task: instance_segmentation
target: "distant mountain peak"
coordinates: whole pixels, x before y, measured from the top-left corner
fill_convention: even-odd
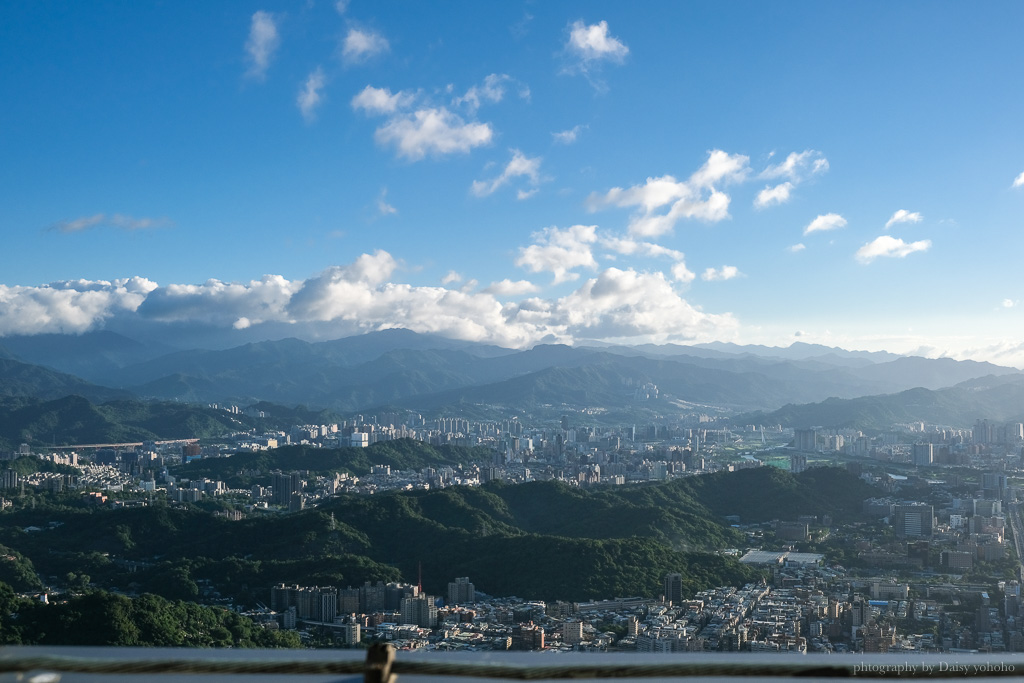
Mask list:
[[[827,354],[832,354],[842,357],[855,357],[868,358],[878,362],[887,362],[903,356],[884,351],[847,350],[840,347],[834,347],[797,341],[786,347],[777,347],[761,345],[743,345],[732,342],[717,342],[698,343],[692,347],[728,352],[738,354],[744,354],[791,359],[808,359]]]

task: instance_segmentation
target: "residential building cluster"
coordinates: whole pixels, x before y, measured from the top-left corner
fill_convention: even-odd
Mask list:
[[[621,598],[584,603],[530,601],[513,597],[498,598],[480,593],[467,576],[448,583],[447,598],[423,594],[419,586],[399,583],[368,583],[356,588],[277,586],[271,590],[270,608],[248,613],[269,627],[295,629],[344,646],[383,640],[400,649],[467,650],[635,651],[639,653],[694,652],[819,653],[839,652],[898,653],[1024,651],[1024,640],[1020,628],[1024,614],[1018,581],[1000,584],[1004,604],[996,606],[981,587],[899,582],[890,577],[855,577],[839,566],[825,566],[820,555],[764,552],[749,558],[767,569],[762,582],[706,590],[691,596],[682,595],[682,576],[670,573],[664,577],[662,596]],[[973,605],[967,613],[959,609],[960,604]]]

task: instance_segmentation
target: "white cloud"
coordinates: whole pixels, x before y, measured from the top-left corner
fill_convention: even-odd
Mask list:
[[[923,346],[929,342],[934,342],[934,339],[920,340],[923,347],[932,351],[928,356],[935,357],[950,357],[958,359],[984,360],[1000,365],[1024,368],[1024,345],[1014,339],[981,339],[971,336],[969,344],[962,338],[955,338],[947,342],[952,346],[940,350],[933,347]]]
[[[684,262],[680,261],[672,265],[671,271],[673,278],[680,283],[687,284],[695,280],[696,274],[688,269]]]
[[[733,336],[737,325],[732,316],[706,314],[682,299],[664,274],[613,268],[604,269],[568,295],[555,299],[530,298],[504,303],[495,298],[533,294],[538,289],[532,282],[503,280],[477,292],[474,279],[457,290],[444,287],[417,287],[392,281],[400,265],[387,251],[362,255],[347,265],[332,267],[306,280],[290,281],[272,274],[250,282],[228,282],[212,279],[200,284],[174,284],[160,286],[141,277],[122,280],[61,282],[37,287],[0,287],[0,334],[79,333],[112,325],[203,325],[242,330],[263,324],[288,324],[295,330],[329,330],[333,336],[399,327],[419,332],[521,348],[540,342],[570,342],[582,338],[643,342],[707,340]],[[550,229],[544,234],[547,243],[593,242],[592,230],[582,225],[562,231]]]
[[[893,225],[903,223],[919,223],[923,218],[919,212],[910,212],[904,209],[900,209],[895,212],[885,224],[885,229],[889,229]]]
[[[739,182],[744,180],[749,172],[749,158],[743,155],[732,155],[720,150],[714,150],[709,153],[708,159],[691,177],[689,182],[699,188],[710,188],[720,183]]]
[[[806,226],[803,233],[805,235],[815,232],[822,231],[827,231],[842,228],[847,225],[847,220],[838,214],[831,213],[817,216],[813,221]]]
[[[314,323],[331,323],[335,329],[340,327],[353,333],[392,328],[404,328],[423,333],[437,333],[456,338],[494,343],[516,347],[526,346],[539,337],[536,325],[524,325],[510,318],[505,307],[491,295],[438,287],[414,287],[409,285],[363,278],[346,267],[334,267],[300,284],[301,288],[292,298],[287,311],[292,320]],[[378,252],[373,256],[363,256],[375,262],[394,262],[386,252]]]
[[[517,190],[516,196],[518,200],[524,200],[528,199],[536,194],[540,190],[536,187],[528,190],[521,189]]]
[[[574,143],[577,139],[580,133],[588,127],[580,124],[573,127],[573,128],[551,134],[555,143],[567,145]]]
[[[1007,308],[1012,308],[1017,305],[1017,301],[1007,298],[1002,301],[1002,307]]]
[[[136,230],[167,226],[171,222],[164,218],[159,218],[155,219],[146,217],[138,218],[121,214],[115,214],[109,217],[110,225],[128,230]]]
[[[109,215],[100,213],[90,216],[81,217],[67,221],[62,221],[52,225],[48,229],[64,233],[80,232],[94,227],[109,226],[131,231],[169,226],[171,222],[165,218],[134,217],[122,214],[115,214]]]
[[[515,264],[535,273],[545,271],[554,274],[553,282],[557,284],[565,281],[578,279],[579,275],[571,270],[580,267],[596,269],[598,265],[592,253],[592,247],[597,241],[596,226],[575,225],[565,229],[550,227],[533,234],[534,244],[520,248]]]
[[[1017,187],[1024,187],[1024,172],[1017,176],[1013,182],[1012,187],[1016,188]]]
[[[378,210],[381,215],[390,215],[398,213],[398,209],[386,201],[387,193],[387,189],[386,187],[381,190],[377,200],[377,206]]]
[[[438,105],[429,95],[424,98],[422,90],[417,92],[400,91],[394,94],[388,89],[368,85],[351,99],[351,106],[356,110],[362,110],[368,114],[382,115],[388,119],[375,131],[375,141],[384,146],[393,145],[398,155],[415,162],[429,155],[438,156],[459,153],[467,153],[476,147],[489,144],[494,136],[494,131],[489,123],[465,119],[445,105]],[[472,116],[482,101],[499,101],[504,95],[505,83],[514,80],[503,74],[490,74],[481,86],[474,86],[463,96],[453,100]],[[474,186],[483,193],[490,183],[478,183]],[[455,87],[449,85],[443,90],[450,94]],[[520,192],[520,199],[533,193]]]
[[[603,20],[596,24],[586,25],[580,19],[570,24],[570,33],[566,48],[573,55],[584,65],[601,61],[622,62],[629,53],[628,47],[620,40],[610,35],[607,22]]]
[[[349,4],[349,0],[337,0],[334,4],[336,10],[338,14],[343,15],[346,13]]]
[[[761,172],[760,177],[766,179],[784,178],[795,183],[799,183],[813,176],[826,172],[829,168],[828,160],[818,150],[806,150],[799,153],[793,152],[789,154],[784,162],[773,166],[769,166]]]
[[[356,110],[361,109],[370,114],[392,114],[411,105],[415,99],[415,95],[406,91],[402,91],[392,94],[388,88],[377,88],[368,85],[351,99],[351,106]]]
[[[706,281],[720,281],[732,279],[740,275],[737,267],[725,265],[720,269],[709,267],[702,273],[701,278]]]
[[[593,338],[614,341],[633,339],[639,337],[662,342],[669,339],[690,339],[730,336],[737,324],[730,314],[714,315],[703,313],[681,298],[662,273],[640,273],[630,269],[609,268],[586,282],[576,291],[550,304],[544,317],[547,326],[555,328],[573,338]]]
[[[483,103],[499,103],[504,97],[507,84],[515,81],[508,74],[491,74],[486,77],[481,85],[470,87],[464,95],[454,98],[452,106],[465,106],[470,114],[474,114]],[[529,99],[530,93],[529,88],[520,83],[519,94],[523,99]]]
[[[697,276],[686,267],[684,253],[656,243],[625,237],[598,233],[597,226],[582,226],[578,225],[564,230],[549,228],[533,236],[537,244],[520,249],[520,259],[516,262],[519,266],[530,268],[533,272],[546,271],[556,272],[555,283],[577,279],[578,275],[569,270],[583,266],[593,269],[597,266],[593,251],[596,246],[608,250],[605,258],[614,259],[618,255],[651,258],[665,258],[672,261],[671,272],[674,280],[685,284],[693,281]]]
[[[155,288],[137,310],[140,317],[150,320],[173,323],[179,322],[198,323],[226,327],[249,326],[269,321],[288,321],[286,310],[291,298],[301,286],[301,282],[289,281],[280,276],[267,275],[259,280],[254,280],[247,283],[227,282],[211,279],[199,285],[187,284],[174,284]]]
[[[759,192],[755,199],[754,204],[755,208],[765,208],[774,204],[781,204],[787,202],[790,198],[791,192],[794,186],[791,182],[787,181],[774,186],[767,186]]]
[[[787,250],[793,253],[797,253],[806,249],[806,246],[802,243],[798,243],[787,247]]]
[[[106,222],[106,215],[101,213],[90,216],[81,217],[67,221],[62,221],[50,226],[50,229],[60,232],[69,233],[82,231],[94,227],[98,226]]]
[[[533,283],[527,280],[523,280],[513,281],[507,278],[500,281],[491,283],[483,292],[503,297],[514,296],[520,296],[537,292],[540,288]]]
[[[512,149],[513,156],[501,174],[490,181],[473,181],[471,188],[473,194],[479,197],[487,196],[493,193],[498,189],[515,178],[525,177],[531,186],[537,186],[540,181],[540,166],[542,161],[541,157],[528,158],[520,150]],[[526,198],[520,195],[520,199]]]
[[[855,257],[858,261],[867,264],[879,257],[893,257],[902,258],[912,253],[929,249],[931,245],[931,240],[922,240],[906,244],[903,240],[887,235],[883,235],[864,245],[856,252]]]
[[[344,38],[342,46],[342,57],[345,62],[351,64],[362,62],[374,56],[387,52],[390,48],[389,42],[380,34],[372,31],[355,28],[351,28]]]
[[[598,239],[602,246],[623,255],[636,255],[652,257],[666,257],[676,261],[683,261],[684,253],[655,243],[644,241],[639,241],[629,237],[602,236]]]
[[[673,176],[648,178],[645,184],[626,189],[615,187],[602,196],[593,194],[588,200],[588,206],[592,211],[605,206],[638,207],[640,211],[632,217],[629,227],[630,233],[643,236],[657,236],[671,231],[679,220],[686,218],[715,222],[728,218],[729,197],[716,186],[744,180],[749,172],[748,157],[741,155],[731,155],[719,150],[712,150],[707,160],[688,180],[679,181]],[[668,212],[656,213],[665,206],[669,206]]]
[[[564,65],[561,73],[573,75],[578,74],[583,75],[598,92],[607,92],[607,86],[600,76],[605,63],[622,63],[629,53],[629,48],[620,40],[610,35],[607,22],[603,21],[596,24],[586,25],[580,19],[569,25],[569,35],[564,50]]]
[[[421,109],[409,114],[394,116],[376,131],[375,138],[380,145],[394,144],[398,155],[413,161],[420,160],[429,154],[440,155],[468,152],[475,147],[489,144],[494,134],[488,123],[466,122],[445,107]]]
[[[246,55],[249,67],[246,73],[247,77],[259,80],[264,78],[274,53],[279,45],[279,38],[274,16],[270,13],[263,11],[257,11],[252,15],[249,35],[245,47]]]
[[[354,262],[346,266],[335,266],[327,269],[320,274],[299,284],[299,288],[287,302],[286,313],[291,319],[307,321],[327,321],[350,311],[354,316],[359,309],[372,308],[373,293],[377,288],[385,285],[399,264],[388,252],[378,250],[373,254],[363,254]]]
[[[784,181],[775,185],[766,185],[764,189],[759,192],[754,202],[754,206],[760,209],[788,202],[794,189],[803,182],[814,176],[824,173],[829,169],[829,163],[822,153],[816,150],[806,150],[798,153],[794,152],[790,153],[783,162],[766,167],[757,177],[764,179],[784,179]]]
[[[441,282],[444,286],[452,283],[462,282],[463,278],[461,274],[454,270],[450,270],[443,278],[442,276]]]
[[[305,120],[309,122],[315,119],[315,111],[321,101],[322,97],[320,93],[326,82],[322,68],[318,66],[314,71],[310,73],[298,95],[297,100],[297,104]]]
[[[362,282],[372,285],[378,285],[388,280],[399,266],[399,262],[386,251],[378,249],[372,254],[363,254],[351,264],[345,266],[335,267],[331,270],[347,281],[354,282]]]
[[[134,277],[112,281],[62,281],[36,287],[0,285],[0,335],[53,333],[78,334],[97,328],[107,319],[124,312],[134,312],[157,285],[144,278]]]

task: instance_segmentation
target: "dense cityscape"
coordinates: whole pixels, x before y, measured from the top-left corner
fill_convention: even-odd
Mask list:
[[[512,484],[551,480],[582,488],[653,485],[679,478],[773,466],[798,475],[809,468],[842,467],[876,489],[879,495],[864,499],[858,515],[841,521],[824,514],[751,523],[740,509],[727,519],[746,536],[746,546],[718,550],[758,572],[757,582],[685,593],[678,572],[659,577],[663,590],[658,595],[594,596],[590,602],[550,601],[487,594],[467,577],[450,577],[447,594],[431,595],[415,583],[368,581],[358,586],[302,586],[287,582],[259,588],[257,605],[233,605],[212,586],[202,587],[202,600],[235,608],[269,629],[298,630],[306,643],[338,646],[385,641],[403,649],[456,650],[551,650],[669,652],[720,651],[783,652],[1014,652],[1024,650],[1018,545],[1021,525],[1015,481],[1021,468],[1024,424],[979,421],[969,430],[923,424],[900,424],[872,438],[856,430],[795,429],[758,425],[737,426],[699,413],[676,423],[608,428],[576,424],[586,413],[563,416],[558,426],[536,426],[519,417],[491,422],[390,412],[324,425],[295,425],[285,431],[234,433],[224,439],[36,451],[24,443],[7,460],[30,458],[62,466],[67,472],[2,470],[5,510],[31,492],[76,493],[92,505],[124,509],[157,504],[186,506],[212,500],[221,504],[209,513],[237,521],[250,516],[296,514],[340,496],[478,486],[497,480]],[[375,464],[362,477],[342,471],[328,477],[305,471],[236,472],[270,481],[238,489],[221,480],[183,475],[193,463],[230,462],[235,453],[256,453],[294,446],[319,449],[364,448],[395,439],[482,449],[490,458],[473,463],[406,470]],[[50,576],[50,594],[32,595],[58,601],[72,589]],[[237,406],[210,406],[233,415],[241,411]]]

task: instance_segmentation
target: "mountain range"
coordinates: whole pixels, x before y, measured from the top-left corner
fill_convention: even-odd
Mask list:
[[[854,428],[862,430],[877,431],[888,429],[891,425],[918,422],[957,428],[971,427],[978,420],[1001,422],[1024,422],[1024,376],[1014,375],[989,376],[963,382],[951,387],[934,390],[915,388],[893,394],[866,396],[849,399],[830,398],[821,402],[800,405],[790,404],[772,412],[737,416],[738,421],[781,425],[797,428],[823,427],[828,428]]]
[[[854,409],[871,424],[922,414],[914,406],[951,404],[946,411],[930,408],[925,413],[955,425],[967,418],[957,414],[956,404],[977,403],[977,410],[999,407],[998,396],[1011,395],[1024,379],[1018,370],[982,362],[902,356],[799,343],[783,348],[718,343],[695,345],[583,346],[539,345],[527,350],[516,350],[394,329],[340,339],[312,342],[291,338],[254,342],[226,349],[174,349],[107,331],[75,335],[46,335],[0,338],[0,396],[22,396],[50,400],[75,393],[95,402],[128,399],[249,405],[260,402],[346,413],[375,410],[385,406],[428,412],[449,412],[569,410],[598,407],[622,417],[648,417],[693,412],[717,414],[761,413],[767,422],[813,421],[811,407],[800,413],[793,406],[825,403],[826,408]]]

